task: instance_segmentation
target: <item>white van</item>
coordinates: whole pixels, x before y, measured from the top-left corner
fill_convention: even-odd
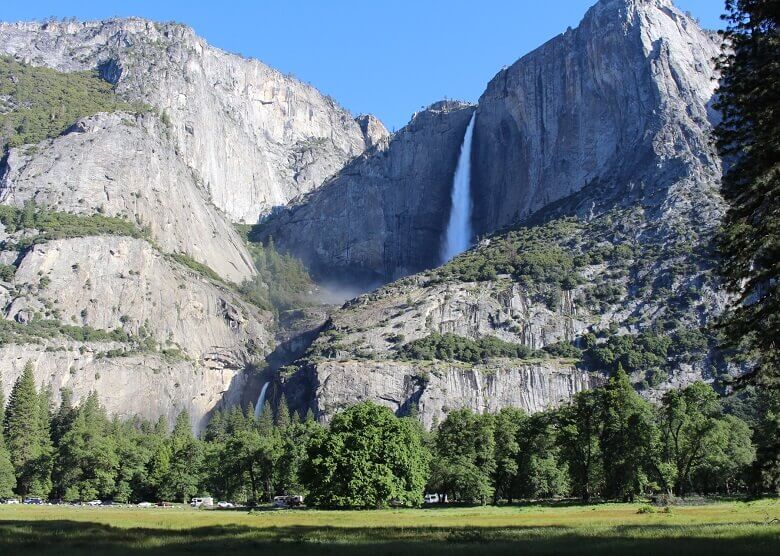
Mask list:
[[[434,493],[432,494],[425,494],[424,499],[424,503],[427,504],[434,504],[439,503],[441,499],[440,498],[439,494]]]
[[[213,497],[196,497],[191,500],[190,505],[193,507],[214,507],[214,501]]]

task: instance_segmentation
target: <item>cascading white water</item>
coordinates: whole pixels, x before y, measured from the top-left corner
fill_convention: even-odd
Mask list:
[[[470,183],[471,144],[476,115],[475,111],[467,127],[461,147],[454,177],[451,195],[452,202],[451,211],[445,238],[441,252],[442,263],[447,262],[470,247],[472,233],[471,228],[472,206]]]
[[[263,386],[259,395],[256,406],[255,405],[255,410],[254,414],[255,418],[259,418],[262,414],[263,408],[265,403],[266,393],[270,382],[266,382]]]

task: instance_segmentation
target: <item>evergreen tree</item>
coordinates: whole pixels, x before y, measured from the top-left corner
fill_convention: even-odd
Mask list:
[[[290,426],[291,422],[291,418],[288,405],[287,404],[285,395],[281,395],[278,408],[276,414],[275,425],[279,430],[283,431]]]
[[[758,399],[759,407],[759,416],[755,432],[755,436],[757,454],[755,466],[756,475],[755,486],[757,490],[769,489],[772,493],[780,493],[780,391],[776,389],[760,391]]]
[[[115,417],[109,427],[109,434],[112,436],[118,463],[113,499],[118,502],[123,503],[134,501],[141,501],[146,498],[147,468],[151,455],[146,439],[143,426],[137,419],[130,421],[121,421]]]
[[[10,454],[6,446],[2,432],[0,430],[0,498],[12,497],[14,489],[16,488],[16,479],[13,465],[10,458]]]
[[[55,492],[67,500],[74,501],[113,497],[119,461],[116,452],[113,438],[109,433],[109,424],[105,410],[100,404],[96,393],[92,392],[75,412],[75,417],[62,437],[55,467]]]
[[[603,422],[600,440],[600,452],[610,459],[604,466],[604,485],[606,498],[633,501],[636,495],[641,494],[649,482],[647,469],[651,466],[654,455],[652,451],[657,442],[658,435],[650,405],[636,393],[621,365],[618,364],[617,372],[611,377],[603,390],[601,398],[603,405]]]
[[[3,431],[3,427],[5,411],[5,398],[2,386],[2,376],[0,373],[0,498],[7,497],[11,497],[16,486],[16,479],[14,471],[14,467],[10,459],[10,454],[6,446]]]
[[[43,415],[43,404],[36,388],[32,364],[28,361],[22,373],[15,383],[9,397],[5,413],[4,430],[6,445],[11,457],[17,480],[17,492],[23,496],[33,495],[46,496],[51,489],[51,473],[53,453],[48,427],[47,415]]]
[[[76,415],[72,400],[72,391],[68,388],[63,388],[60,393],[61,395],[61,401],[59,407],[52,417],[51,430],[52,441],[55,446],[59,446],[61,440],[64,435],[71,427]]]
[[[730,289],[739,295],[724,321],[727,345],[744,350],[757,365],[747,380],[773,388],[780,388],[780,284],[780,169],[780,34],[778,27],[780,14],[776,0],[726,0],[726,21],[724,52],[719,62],[721,75],[717,106],[723,117],[716,130],[721,155],[729,165],[722,182],[723,195],[728,204],[720,240],[720,249],[723,263],[720,267]]]
[[[162,501],[170,492],[166,480],[171,464],[171,457],[170,446],[168,440],[168,426],[165,417],[161,416],[154,426],[148,438],[150,452],[151,454],[147,466],[147,488],[146,497]]]
[[[256,423],[257,429],[262,436],[269,436],[273,432],[274,426],[274,417],[272,408],[270,402],[266,401],[262,409],[262,411]]]
[[[186,502],[198,492],[202,460],[202,451],[199,441],[193,436],[189,413],[184,409],[178,416],[171,435],[169,444],[170,462],[160,487],[162,498]]]

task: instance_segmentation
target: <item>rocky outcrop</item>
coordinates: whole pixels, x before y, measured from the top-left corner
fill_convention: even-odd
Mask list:
[[[254,223],[262,213],[316,187],[383,135],[382,126],[375,119],[366,131],[344,109],[312,87],[261,63],[213,48],[187,27],[179,24],[161,24],[136,18],[88,22],[0,23],[0,53],[9,54],[25,62],[66,71],[98,69],[105,78],[116,84],[117,92],[126,99],[143,101],[153,106],[167,123],[181,161],[195,171],[216,205],[234,220]]]
[[[76,403],[94,389],[110,412],[129,417],[136,414],[153,420],[162,415],[173,421],[182,408],[189,411],[196,429],[204,427],[209,413],[217,406],[239,403],[252,376],[252,363],[260,360],[273,349],[272,316],[241,300],[230,288],[183,266],[144,240],[117,236],[98,236],[42,242],[19,253],[4,251],[1,256],[3,262],[14,261],[17,267],[11,283],[0,283],[3,318],[16,323],[0,348],[3,386],[7,392],[27,361],[32,361],[39,384],[51,386],[57,400],[59,388],[71,388]],[[54,327],[42,328],[33,325],[40,320],[72,327],[71,337],[84,325],[97,332],[118,330],[126,333],[108,335],[104,341],[76,341]]]
[[[530,216],[554,208],[561,214],[578,214],[588,219],[615,207],[642,205],[655,220],[646,232],[660,236],[713,230],[724,208],[717,190],[722,169],[709,135],[716,115],[710,108],[717,77],[713,62],[720,50],[716,35],[705,31],[666,0],[602,0],[590,9],[577,29],[567,31],[498,73],[489,83],[478,104],[471,157],[472,165],[473,232],[481,237],[521,222]],[[345,168],[325,187],[270,220],[265,234],[301,257],[322,276],[336,273],[384,282],[440,263],[436,255],[449,209],[449,190],[467,110],[463,109],[454,125],[421,113],[388,146]],[[455,131],[444,145],[437,134],[443,124]]]
[[[669,0],[601,0],[589,10],[579,26],[557,37],[495,75],[479,101],[473,143],[474,229],[480,235],[513,224],[546,206],[590,186],[600,186],[582,205],[583,212],[640,202],[657,213],[667,224],[705,220],[712,225],[721,213],[717,189],[721,165],[709,137],[713,114],[710,105],[717,82],[713,59],[720,53],[717,37],[701,29],[695,21],[675,8]]]
[[[241,238],[220,211],[214,207],[195,173],[180,160],[167,128],[155,115],[148,114],[137,117],[122,113],[98,115],[78,121],[61,137],[32,146],[11,149],[7,158],[6,169],[0,180],[0,202],[21,207],[27,200],[54,210],[80,214],[100,214],[125,218],[148,230],[156,243],[166,252],[181,252],[210,267],[225,279],[239,283],[254,274],[254,266]]]
[[[260,238],[265,239],[272,237],[277,245],[303,260],[317,278],[366,287],[438,265],[441,239],[449,213],[451,184],[465,130],[474,106],[451,101],[438,103],[415,115],[407,126],[347,166],[324,186],[271,217],[261,225]]]
[[[530,363],[499,360],[472,366],[425,362],[415,363],[392,361],[347,361],[310,362],[303,370],[286,381],[286,389],[295,393],[289,398],[293,406],[303,411],[311,408],[320,420],[327,421],[338,411],[359,401],[372,400],[388,407],[401,416],[416,408],[425,427],[430,428],[444,419],[451,409],[468,408],[479,413],[495,412],[505,407],[518,407],[532,413],[559,405],[578,392],[591,387],[592,380],[588,374],[569,365],[556,362]]]
[[[178,349],[201,365],[237,369],[243,368],[252,358],[269,351],[273,343],[269,334],[270,316],[247,304],[226,288],[171,260],[143,240],[121,237],[100,236],[47,242],[34,246],[22,255],[14,279],[16,293],[5,309],[5,318],[20,321],[30,320],[21,315],[33,315],[44,307],[65,322],[106,330],[121,328],[132,334],[147,333],[162,347]]]
[[[98,392],[102,403],[110,414],[129,419],[136,416],[153,421],[163,415],[172,426],[181,410],[187,410],[191,417],[193,428],[198,431],[204,428],[213,409],[224,404],[229,406],[240,402],[240,396],[250,375],[242,369],[214,369],[201,366],[191,361],[171,359],[157,354],[134,354],[118,357],[105,357],[105,349],[113,346],[100,343],[85,343],[69,341],[48,340],[42,344],[17,344],[0,346],[0,385],[8,393],[28,362],[32,363],[36,380],[41,387],[51,387],[54,403],[58,402],[60,389],[70,388],[75,402],[85,399],[92,391]]]

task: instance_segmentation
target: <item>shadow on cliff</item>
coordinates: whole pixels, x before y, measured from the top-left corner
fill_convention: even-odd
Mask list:
[[[680,555],[771,554],[776,547],[777,529],[754,524],[748,536],[737,538],[722,535],[717,528],[711,528],[711,536],[685,537],[692,530],[679,525],[629,525],[582,533],[575,529],[557,526],[533,527],[520,525],[511,527],[354,527],[270,526],[264,528],[241,525],[210,526],[187,529],[121,528],[99,523],[69,520],[31,521],[27,520],[0,520],[0,554],[69,555],[141,555],[258,553],[288,555],[307,554],[370,555],[493,554],[656,554],[670,552]],[[134,521],[142,521],[149,516],[139,514]]]

